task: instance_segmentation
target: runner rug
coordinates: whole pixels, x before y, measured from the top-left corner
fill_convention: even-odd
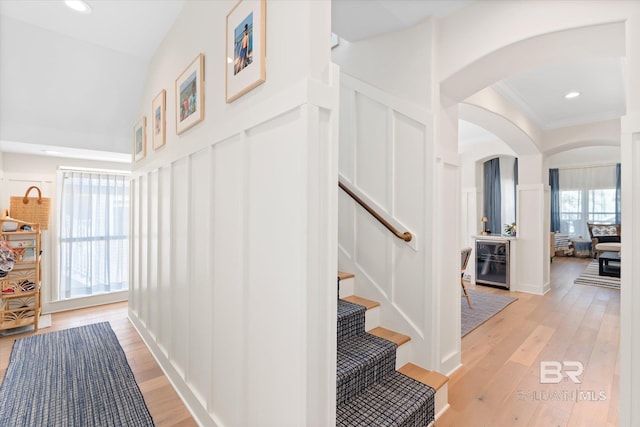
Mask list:
[[[579,277],[574,280],[574,283],[583,285],[587,285],[611,288],[620,290],[620,278],[614,277],[605,276],[601,276],[598,274],[599,270],[598,260],[592,260],[585,270]]]
[[[11,426],[154,426],[153,422],[125,355],[109,322],[95,324],[18,339],[14,343],[9,364],[0,389],[0,418],[2,425]]]
[[[472,308],[468,307],[465,297],[461,298],[461,336],[463,337],[497,314],[510,304],[518,299],[517,298],[493,293],[483,292],[467,289],[471,300]]]

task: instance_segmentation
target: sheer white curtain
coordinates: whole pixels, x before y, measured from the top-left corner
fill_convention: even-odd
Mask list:
[[[509,224],[509,225],[516,222],[515,178],[515,157],[500,156],[500,164],[501,186],[503,190],[501,195],[502,199],[501,208],[503,226]]]
[[[122,174],[80,171],[62,170],[59,175],[61,179],[59,238],[59,298],[65,299],[122,290],[126,290],[128,286],[129,245],[128,241],[129,219],[129,176]]]
[[[616,165],[606,165],[590,167],[559,169],[560,212],[561,232],[570,236],[588,238],[587,222],[592,223],[615,223],[616,179]]]

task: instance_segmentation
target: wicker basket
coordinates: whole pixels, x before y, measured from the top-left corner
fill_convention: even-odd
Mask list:
[[[48,230],[50,207],[50,198],[42,198],[41,191],[37,186],[31,186],[26,191],[24,196],[12,196],[10,200],[10,215],[12,218],[21,220],[27,222],[39,224],[41,230]],[[36,189],[39,197],[27,197],[32,189]]]

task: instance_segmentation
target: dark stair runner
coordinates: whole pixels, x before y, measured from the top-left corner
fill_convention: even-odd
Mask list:
[[[338,304],[337,347],[337,426],[354,427],[359,426],[410,427],[424,427],[434,420],[434,407],[435,393],[434,389],[402,374],[395,370],[397,344],[365,332],[365,307],[339,300]]]

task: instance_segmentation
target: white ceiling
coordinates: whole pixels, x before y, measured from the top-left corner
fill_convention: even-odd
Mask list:
[[[617,118],[625,114],[625,88],[623,76],[622,58],[599,58],[556,64],[514,75],[494,85],[496,90],[521,110],[542,129],[552,129]],[[572,91],[581,92],[580,97],[565,100],[564,95]]]
[[[472,0],[363,0],[332,0],[332,31],[346,40],[353,42],[386,33],[408,28],[431,16],[441,18],[454,12],[469,4]]]
[[[0,14],[38,27],[81,40],[144,60],[149,60],[172,25],[183,7],[186,0],[91,0],[87,2],[92,7],[92,13],[88,14],[77,13],[69,9],[62,0],[1,0],[0,5]]]
[[[23,153],[39,149],[43,155],[60,155],[46,153],[47,147],[60,147],[52,149],[74,158],[88,149],[124,154],[130,154],[132,128],[137,116],[149,61],[184,5],[184,0],[130,0],[126,1],[98,0],[88,1],[94,11],[90,14],[81,14],[68,9],[62,0],[1,0],[0,8],[0,149],[7,151],[20,150],[20,142],[24,146]]]
[[[0,133],[0,150],[15,149],[17,141],[42,146],[69,147],[78,150],[90,148],[106,152],[129,153],[131,129],[135,120],[149,60],[184,6],[187,0],[88,0],[94,12],[86,16],[69,10],[62,0],[0,0]],[[544,130],[619,117],[624,114],[625,106],[622,58],[605,59],[559,64],[514,75],[492,86]],[[469,4],[471,0],[332,0],[332,30],[343,38],[352,42],[408,27],[430,16],[443,17]],[[582,91],[582,96],[573,100],[564,99],[564,94],[570,90]],[[464,139],[467,127],[462,126],[460,134]],[[38,135],[47,135],[46,140]]]

